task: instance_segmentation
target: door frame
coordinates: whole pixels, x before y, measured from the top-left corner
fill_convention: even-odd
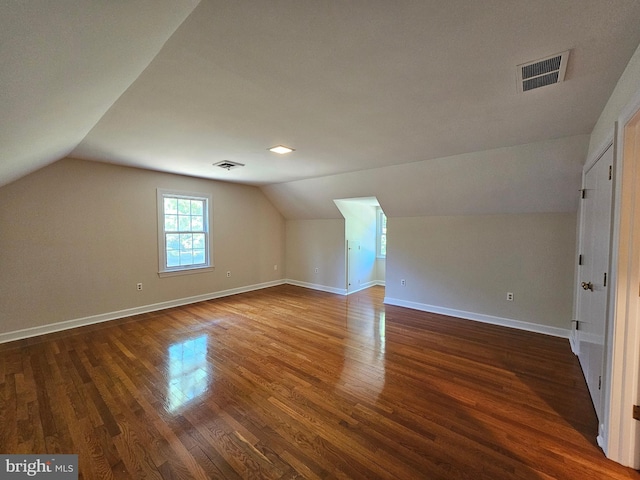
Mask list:
[[[640,373],[640,300],[639,296],[640,228],[640,193],[637,186],[640,181],[640,148],[636,151],[628,147],[626,135],[627,127],[640,118],[640,89],[619,115],[615,128],[614,161],[614,230],[612,256],[611,297],[609,312],[610,324],[608,330],[607,355],[610,377],[605,384],[605,422],[597,440],[608,458],[636,469],[640,468],[640,422],[632,419],[632,405],[639,403]]]

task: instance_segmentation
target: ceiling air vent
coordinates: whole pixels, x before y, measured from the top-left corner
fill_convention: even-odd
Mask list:
[[[223,160],[223,161],[216,163],[212,165],[215,166],[228,170],[228,171],[235,168],[244,166],[244,164],[227,160]]]
[[[569,51],[567,51],[560,53],[538,60],[519,65],[517,66],[518,88],[518,92],[524,92],[545,86],[563,82],[568,61]]]

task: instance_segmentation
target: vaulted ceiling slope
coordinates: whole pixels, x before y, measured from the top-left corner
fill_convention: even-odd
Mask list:
[[[562,138],[411,163],[263,186],[263,192],[287,219],[304,219],[343,218],[333,199],[375,196],[386,215],[393,217],[429,216],[558,213],[576,212],[582,165],[586,157],[589,138],[588,134]]]
[[[3,185],[69,154],[148,65],[171,35],[197,5],[198,0],[130,0],[123,2],[88,0],[0,0],[0,185]]]
[[[70,0],[63,2],[0,2],[0,81],[4,87],[0,103],[0,185],[67,154],[80,158],[257,185],[267,185],[428,160],[590,133],[622,71],[640,42],[640,3],[636,0],[447,0],[355,0],[347,2],[283,0],[186,1],[160,0],[117,2]],[[516,89],[516,65],[566,50],[571,50],[565,82],[524,93]],[[268,147],[282,143],[297,149],[284,157],[266,151]],[[224,159],[242,163],[246,166],[228,171],[211,166]]]

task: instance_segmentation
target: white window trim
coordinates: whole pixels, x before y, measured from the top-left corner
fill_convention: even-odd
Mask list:
[[[381,246],[382,224],[382,215],[385,215],[382,209],[378,206],[376,214],[376,258],[382,259],[386,259],[386,254],[381,254]]]
[[[158,243],[158,276],[163,277],[210,272],[214,270],[213,255],[211,235],[212,231],[213,219],[212,210],[213,212],[212,196],[206,193],[192,192],[174,190],[157,188],[157,223]],[[203,219],[206,223],[205,241],[207,246],[206,251],[206,260],[204,265],[166,268],[166,253],[164,223],[164,196],[171,196],[186,197],[196,199],[205,199],[207,212]]]

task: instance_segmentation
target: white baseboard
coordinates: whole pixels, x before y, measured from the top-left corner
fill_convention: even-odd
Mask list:
[[[380,281],[375,280],[373,281],[367,282],[363,284],[361,284],[358,288],[347,292],[347,295],[350,295],[372,287],[374,286],[378,286],[379,285],[384,286],[384,282],[380,282]]]
[[[0,334],[0,344],[13,341],[61,331],[104,322],[117,319],[165,309],[238,294],[284,284],[286,280],[277,280],[258,284],[215,292],[137,307],[55,323],[42,326],[29,328]]]
[[[286,279],[283,283],[291,284],[292,285],[310,289],[341,295],[347,295],[347,290],[329,286],[299,281],[290,279]]]
[[[369,288],[376,285],[385,286],[385,281],[371,281],[360,285],[357,289],[349,291],[346,289],[341,289],[339,288],[305,282],[290,279],[286,279],[285,283],[300,287],[312,289],[340,295],[350,295],[361,291]]]
[[[579,346],[575,331],[570,329],[569,334],[569,338],[570,346],[572,351],[575,355],[579,355]]]
[[[507,327],[564,338],[569,338],[570,330],[561,328],[537,324],[511,319],[464,311],[414,302],[393,298],[385,297],[384,302],[385,304],[409,308],[422,311],[456,317],[496,325]]]

